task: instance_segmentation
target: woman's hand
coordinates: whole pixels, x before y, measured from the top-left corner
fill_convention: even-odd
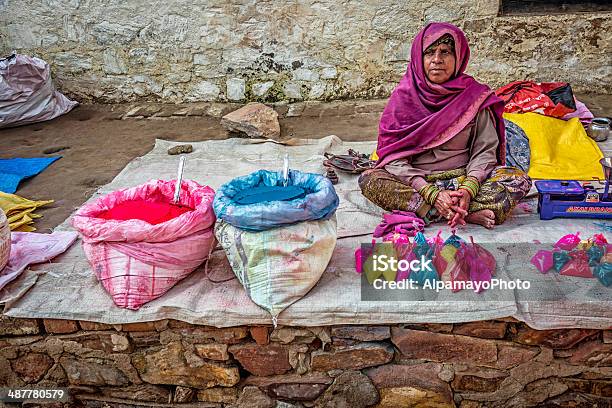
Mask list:
[[[455,216],[455,210],[452,209],[452,207],[455,203],[451,194],[453,192],[449,190],[443,190],[438,193],[434,206],[437,210],[440,215],[449,220]]]
[[[471,200],[471,196],[467,190],[461,188],[456,191],[450,191],[449,194],[453,201],[453,203],[450,208],[454,211],[454,216],[449,221],[449,225],[453,228],[458,224],[462,225],[466,225],[465,218],[468,214],[469,205]]]

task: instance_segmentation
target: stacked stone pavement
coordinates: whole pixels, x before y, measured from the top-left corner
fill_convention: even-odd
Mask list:
[[[73,401],[64,405],[94,407],[110,406],[259,407],[388,407],[411,406],[448,407],[609,406],[612,402],[612,330],[569,329],[537,331],[513,319],[454,324],[306,327],[287,327],[243,326],[227,328],[200,326],[173,320],[115,325],[70,320],[18,319],[2,316],[0,320],[0,387],[68,387]]]

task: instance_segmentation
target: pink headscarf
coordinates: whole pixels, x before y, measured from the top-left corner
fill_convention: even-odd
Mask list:
[[[502,118],[503,103],[488,86],[478,82],[472,77],[464,73],[469,59],[470,51],[466,37],[460,29],[450,23],[430,23],[418,33],[413,42],[411,52],[411,58],[407,71],[392,94],[383,113],[380,122],[377,152],[379,159],[375,167],[382,167],[391,161],[415,155],[440,145],[451,139],[467,126],[481,110],[489,107],[493,114],[500,141],[498,151],[498,164],[505,164],[505,130]],[[456,61],[454,77],[442,84],[434,84],[427,79],[423,64],[423,51],[445,34],[450,34],[454,40]]]

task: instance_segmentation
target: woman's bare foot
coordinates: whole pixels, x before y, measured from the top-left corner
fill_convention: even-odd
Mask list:
[[[466,222],[483,226],[486,228],[491,229],[495,226],[495,215],[492,210],[488,209],[484,209],[469,214],[465,217]]]

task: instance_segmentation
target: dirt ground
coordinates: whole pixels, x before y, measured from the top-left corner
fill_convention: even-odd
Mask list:
[[[128,108],[115,105],[81,105],[68,114],[50,121],[13,128],[0,130],[1,149],[0,158],[31,157],[44,157],[46,149],[67,148],[51,155],[64,156],[40,174],[28,180],[22,181],[16,194],[35,200],[54,199],[54,203],[36,211],[44,216],[35,222],[38,232],[46,232],[62,222],[100,186],[109,182],[134,158],[143,155],[153,148],[155,138],[180,141],[196,141],[227,138],[228,134],[220,125],[220,117],[206,116],[197,116],[132,119],[120,119],[117,112]],[[381,107],[385,102],[375,103],[348,101],[343,103],[334,103],[320,109],[321,115],[284,117],[280,118],[282,137],[318,138],[334,134],[345,140],[375,140]],[[608,95],[578,95],[597,116],[612,116],[612,98]]]

